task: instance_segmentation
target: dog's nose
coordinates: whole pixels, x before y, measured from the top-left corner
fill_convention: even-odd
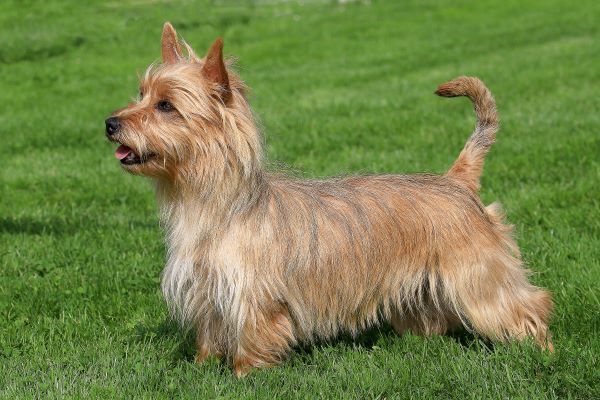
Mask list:
[[[118,132],[119,129],[121,124],[120,123],[119,119],[116,117],[111,117],[105,120],[106,128],[106,135],[111,136]]]

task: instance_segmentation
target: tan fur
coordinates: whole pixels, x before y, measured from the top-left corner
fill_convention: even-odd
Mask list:
[[[187,44],[182,44],[189,54],[183,57],[179,45],[173,45],[170,24],[163,35],[163,64],[150,67],[142,79],[140,100],[113,114],[124,126],[115,139],[131,147],[138,155],[155,154],[143,164],[123,167],[130,172],[154,178],[169,252],[161,286],[171,311],[184,327],[196,330],[198,362],[213,354],[228,358],[239,376],[251,368],[277,364],[295,343],[333,337],[344,331],[353,335],[377,323],[389,321],[399,333],[409,330],[423,335],[441,334],[461,324],[488,338],[504,341],[532,336],[540,346],[551,346],[547,324],[552,307],[549,293],[530,284],[517,247],[497,205],[485,207],[476,194],[484,156],[495,137],[497,118],[492,96],[478,78],[460,78],[438,88],[440,96],[466,95],[473,100],[479,121],[475,132],[451,170],[445,176],[423,175],[356,176],[321,180],[303,180],[265,171],[262,140],[244,94],[245,86],[232,70],[206,72],[207,60],[198,58]],[[168,113],[157,110],[156,103],[168,99],[176,110]],[[209,54],[221,56],[221,42]],[[224,66],[213,59],[208,65]]]
[[[479,189],[479,178],[482,172],[485,155],[494,142],[496,133],[498,129],[498,118],[494,97],[478,78],[472,77],[461,77],[440,85],[435,93],[444,97],[468,96],[473,103],[477,118],[477,124],[475,129],[458,158],[447,174],[460,180],[475,192]]]

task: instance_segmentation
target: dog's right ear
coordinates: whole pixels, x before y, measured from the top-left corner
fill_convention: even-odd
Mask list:
[[[202,72],[205,78],[219,86],[220,96],[224,103],[227,104],[231,99],[231,92],[228,75],[223,58],[223,40],[219,36],[215,41],[209,50],[206,57],[202,68]]]
[[[162,49],[162,55],[163,63],[170,64],[175,63],[179,61],[183,58],[180,46],[177,37],[177,33],[173,27],[169,22],[166,22],[163,28],[161,45]]]

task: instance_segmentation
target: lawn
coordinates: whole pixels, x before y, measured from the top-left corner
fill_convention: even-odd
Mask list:
[[[600,23],[600,3],[593,1],[460,1],[286,2],[180,2],[148,1],[76,2],[5,0],[0,3],[0,321],[0,398],[174,398],[495,398],[598,398],[600,391]],[[496,96],[502,122],[498,140],[487,159],[481,193],[486,204],[500,199],[514,225],[525,259],[533,272],[531,280],[554,293],[555,311],[551,324],[556,352],[550,356],[528,344],[493,345],[466,333],[434,337],[396,336],[384,325],[353,341],[346,338],[297,349],[283,365],[236,380],[228,367],[213,359],[202,365],[193,364],[193,346],[170,321],[158,287],[165,254],[151,182],[122,172],[104,135],[104,117],[137,95],[137,75],[160,56],[160,34],[164,20],[170,20],[182,36],[202,54],[219,34],[224,37],[226,54],[238,57],[237,69],[252,88],[251,101],[263,127],[273,168],[284,164],[310,177],[346,173],[444,172],[459,153],[475,122],[468,100],[444,100],[431,94],[438,84],[462,74],[481,76]]]

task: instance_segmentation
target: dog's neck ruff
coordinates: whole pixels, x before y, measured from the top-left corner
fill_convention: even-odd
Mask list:
[[[200,244],[206,242],[211,233],[205,227],[214,226],[213,217],[207,208],[198,202],[191,199],[176,195],[165,187],[157,184],[157,197],[160,210],[161,222],[166,232],[167,260],[162,275],[161,289],[172,316],[184,328],[190,328],[196,317],[194,313],[198,308],[196,304],[197,283],[194,271],[194,267],[200,255]]]
[[[199,285],[211,285],[202,281],[211,277],[220,282],[219,272],[211,269],[210,251],[218,249],[228,222],[236,215],[242,214],[249,209],[260,200],[259,195],[267,191],[264,177],[260,176],[260,184],[258,179],[252,182],[252,187],[262,186],[261,190],[239,190],[237,194],[229,194],[228,198],[236,200],[225,204],[213,198],[206,199],[202,195],[174,190],[172,185],[157,183],[157,198],[160,210],[161,222],[166,234],[167,257],[166,264],[162,274],[161,288],[172,317],[185,329],[191,328],[207,305],[201,302],[218,302],[218,288],[214,288],[214,298],[200,297]],[[219,308],[219,304],[213,304],[214,308]]]

